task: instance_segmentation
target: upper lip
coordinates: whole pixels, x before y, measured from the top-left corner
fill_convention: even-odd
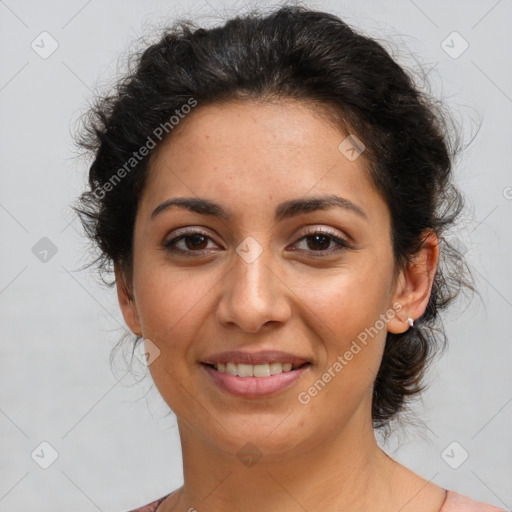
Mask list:
[[[279,362],[282,363],[292,363],[293,366],[301,365],[309,361],[303,357],[281,351],[271,350],[267,350],[255,352],[247,352],[236,350],[214,354],[201,361],[206,364],[215,364],[231,362],[254,365],[259,364]]]

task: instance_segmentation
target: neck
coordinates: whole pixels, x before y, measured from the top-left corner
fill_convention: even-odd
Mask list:
[[[182,449],[184,473],[184,484],[179,500],[185,510],[213,510],[217,511],[242,510],[249,512],[265,510],[295,511],[303,509],[311,512],[337,509],[349,512],[366,508],[370,510],[377,502],[387,498],[390,492],[390,479],[396,464],[381,450],[376,441],[371,422],[360,420],[368,416],[366,412],[354,416],[344,428],[336,429],[334,424],[328,430],[330,437],[297,445],[294,450],[278,454],[274,444],[267,452],[274,454],[271,458],[265,454],[265,443],[261,442],[262,449],[248,449],[249,454],[262,453],[258,461],[247,459],[245,465],[235,452],[247,443],[242,440],[230,454],[207,442],[178,419]]]

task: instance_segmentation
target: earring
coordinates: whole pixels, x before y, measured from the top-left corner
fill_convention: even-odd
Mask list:
[[[414,320],[412,318],[408,317],[407,322],[409,326],[409,327],[413,327],[414,325]]]

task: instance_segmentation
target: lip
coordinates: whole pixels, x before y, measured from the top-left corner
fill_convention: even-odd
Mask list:
[[[307,364],[296,369],[267,377],[241,377],[218,371],[202,362],[201,366],[212,381],[223,390],[240,397],[267,397],[283,391],[293,386],[304,373],[309,371],[311,364]]]
[[[235,350],[220,353],[207,357],[201,362],[205,364],[217,364],[230,362],[255,365],[260,364],[277,362],[284,363],[292,363],[293,366],[298,366],[311,361],[301,356],[276,350],[266,350],[255,352],[251,352]]]

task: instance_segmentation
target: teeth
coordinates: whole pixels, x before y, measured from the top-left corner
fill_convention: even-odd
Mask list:
[[[226,370],[225,368],[226,373],[233,374],[231,375],[236,375],[238,374],[237,369],[237,365],[236,365],[233,363],[226,363]]]
[[[253,373],[255,377],[269,377],[271,374],[270,364],[261,364],[257,365],[253,365]]]
[[[238,376],[245,377],[251,377],[255,374],[254,373],[255,366],[247,364],[238,364]]]
[[[277,362],[253,365],[249,364],[235,363],[229,362],[227,363],[219,363],[218,365],[214,365],[215,369],[219,371],[242,377],[267,377],[285,372],[291,371],[292,367],[292,363],[283,363]]]

